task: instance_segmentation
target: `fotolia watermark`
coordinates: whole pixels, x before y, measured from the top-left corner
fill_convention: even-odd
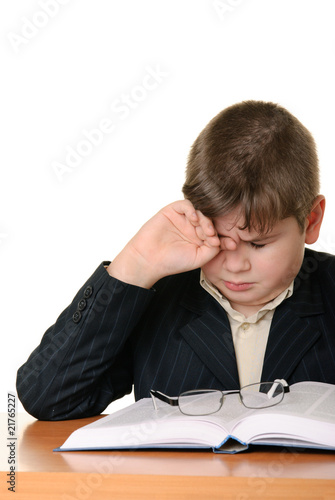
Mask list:
[[[61,6],[67,5],[71,0],[39,0],[38,3],[40,10],[35,11],[31,18],[21,17],[22,22],[19,34],[11,31],[6,35],[15,53],[18,53],[21,48],[25,46],[40,33],[40,30],[46,27],[51,19],[55,17],[59,13]]]
[[[243,0],[213,0],[212,4],[216,12],[221,20],[225,18],[227,14],[232,12],[237,7],[241,4]]]
[[[129,117],[133,110],[135,110],[147,99],[151,92],[157,89],[168,75],[167,71],[162,71],[158,64],[154,67],[148,66],[145,68],[146,72],[140,83],[132,87],[130,91],[126,93],[122,93],[118,98],[113,101],[110,107],[111,111],[115,116],[115,118],[104,117],[100,119],[95,127],[88,130],[84,128],[81,132],[82,137],[75,146],[68,145],[65,149],[65,157],[63,161],[52,161],[51,166],[59,182],[63,182],[63,176],[72,173],[83,161],[87,157],[99,146],[103,143],[105,136],[108,136],[116,130],[118,122],[123,121]]]

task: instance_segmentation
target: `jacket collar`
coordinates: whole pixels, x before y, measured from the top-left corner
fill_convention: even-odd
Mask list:
[[[193,319],[180,330],[181,334],[185,340],[195,352],[200,359],[222,384],[223,389],[235,389],[239,387],[237,367],[232,337],[228,318],[226,312],[218,302],[206,291],[201,286],[199,282],[200,276],[200,270],[193,272],[192,278],[189,282],[181,299],[180,304],[198,315]]]
[[[262,376],[262,380],[270,380],[277,378],[289,379],[294,370],[305,354],[317,340],[321,334],[317,317],[325,311],[320,285],[315,272],[318,266],[317,254],[310,250],[306,250],[302,267],[295,281],[293,295],[285,301],[276,309],[271,326],[265,356]]]
[[[271,380],[275,378],[284,378],[289,379],[295,368],[306,352],[314,344],[321,334],[315,317],[324,312],[324,308],[320,286],[313,272],[306,272],[306,263],[313,258],[313,252],[306,251],[304,262],[295,282],[293,295],[278,306],[273,317],[263,365],[262,380]],[[228,317],[222,306],[201,287],[199,283],[200,271],[194,271],[192,278],[188,283],[180,304],[198,315],[181,329],[181,334],[202,361],[212,372],[221,383],[224,389],[234,389],[239,387],[239,381],[233,342]]]

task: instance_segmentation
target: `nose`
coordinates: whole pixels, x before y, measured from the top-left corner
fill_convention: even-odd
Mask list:
[[[223,266],[225,270],[231,273],[239,273],[248,271],[251,269],[251,265],[248,248],[241,242],[234,247],[236,248],[230,249],[226,247],[223,252]]]

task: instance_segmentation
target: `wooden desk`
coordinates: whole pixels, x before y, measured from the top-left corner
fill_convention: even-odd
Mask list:
[[[54,448],[62,444],[72,431],[94,420],[87,419],[58,422],[43,422],[35,420],[27,414],[18,414],[18,438],[16,448],[16,493],[8,492],[6,482],[8,478],[7,415],[1,414],[0,419],[1,438],[0,463],[0,498],[44,500],[120,500],[151,500],[180,499],[213,500],[219,499],[230,500],[282,499],[289,500],[335,500],[335,452],[299,451],[274,447],[255,447],[250,451],[234,455],[218,455],[208,451],[133,451],[111,452],[52,452]]]

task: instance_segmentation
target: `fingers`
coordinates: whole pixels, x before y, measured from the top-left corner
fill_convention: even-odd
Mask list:
[[[208,246],[216,247],[220,247],[220,239],[218,238],[216,230],[213,223],[210,219],[203,215],[200,211],[196,210],[196,211],[192,213],[192,217],[190,221],[194,228],[197,236],[202,242]]]
[[[195,229],[197,237],[205,244],[215,247],[220,247],[220,242],[215,227],[212,220],[207,217],[200,211],[195,209],[192,203],[188,200],[183,200],[178,208],[183,212],[185,216]]]
[[[197,210],[196,212],[198,219],[199,224],[203,232],[206,236],[215,236],[217,235],[216,230],[213,223],[210,219],[205,216],[201,212]]]
[[[220,237],[220,244],[221,250],[228,250],[232,251],[236,250],[237,246],[236,242],[230,237],[228,236],[224,236],[226,237]]]
[[[237,243],[230,236],[218,236],[215,226],[212,220],[207,217],[200,211],[195,209],[192,203],[188,200],[181,200],[172,204],[178,213],[185,216],[188,221],[192,224],[195,229],[197,237],[204,243],[214,247],[219,246],[221,250],[227,250],[234,251],[237,247]]]
[[[220,247],[220,240],[217,234],[213,221],[209,218],[204,215],[201,211],[195,209],[192,203],[188,200],[180,200],[170,205],[171,208],[180,215],[184,216],[188,222],[192,225],[195,231],[197,238],[204,244],[214,247]]]
[[[195,227],[201,226],[204,231],[204,234],[215,235],[215,229],[211,220],[203,215],[200,211],[195,209],[192,203],[188,200],[180,200],[169,205],[165,208],[171,208],[180,215],[185,216],[188,221]],[[205,226],[208,224],[208,227]]]
[[[200,212],[197,211],[197,223],[194,222],[193,225],[198,238],[205,244],[216,247],[220,247],[220,240],[217,235],[215,228],[211,220],[206,217]]]
[[[198,215],[192,203],[188,200],[181,200],[168,205],[171,207],[177,212],[181,215],[185,215],[185,216],[192,224],[197,225],[198,221]]]
[[[213,222],[200,211],[195,209],[192,203],[188,200],[183,200],[176,203],[175,210],[181,214],[184,214],[191,224],[196,227],[200,226],[206,236],[212,236],[216,235],[216,231]]]
[[[218,236],[213,221],[207,217],[203,215],[201,211],[193,209],[192,214],[192,218],[191,222],[194,226],[198,237],[205,242],[207,242],[212,246],[220,246],[220,250],[228,250],[232,251],[236,250],[237,246],[236,242],[232,238],[228,236]]]

